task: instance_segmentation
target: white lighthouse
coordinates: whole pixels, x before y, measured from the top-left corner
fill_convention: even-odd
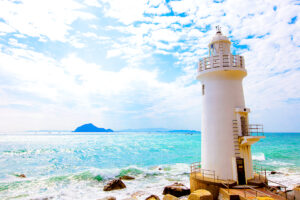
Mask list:
[[[232,55],[230,49],[231,43],[227,37],[222,34],[218,26],[216,34],[212,39],[209,45],[209,56],[199,61],[199,65],[197,79],[201,81],[202,85],[202,125],[201,168],[207,170],[214,171],[215,176],[226,181],[227,179],[236,181],[240,185],[246,184],[249,179],[253,178],[253,170],[251,154],[251,145],[264,137],[257,133],[263,132],[262,126],[256,125],[254,127],[248,124],[248,116],[250,109],[245,107],[245,103],[242,82],[247,73],[243,56],[237,55]]]

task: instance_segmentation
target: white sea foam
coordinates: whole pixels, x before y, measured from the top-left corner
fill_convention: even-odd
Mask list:
[[[300,173],[288,173],[284,172],[287,170],[282,170],[282,168],[279,172],[279,173],[271,175],[271,174],[268,175],[268,179],[270,180],[269,184],[272,185],[277,185],[276,183],[280,183],[281,184],[287,186],[287,189],[293,189],[296,185],[300,184]],[[272,182],[277,182],[275,183]]]
[[[67,178],[59,178],[55,180],[51,177],[40,179],[38,178],[29,180],[30,182],[25,181],[17,187],[15,185],[10,192],[5,194],[5,197],[11,197],[21,195],[28,195],[21,199],[26,199],[51,197],[55,199],[69,200],[74,199],[98,199],[110,196],[114,196],[118,199],[124,199],[129,198],[144,199],[152,194],[158,195],[162,200],[163,196],[162,193],[165,186],[169,185],[175,182],[180,182],[189,187],[189,164],[180,164],[168,165],[163,165],[148,167],[129,166],[125,168],[114,168],[108,169],[90,168],[86,170],[94,176],[99,175],[105,179],[101,182],[91,179],[79,179],[75,177],[85,172],[80,172],[73,174],[67,175]],[[295,173],[288,173],[287,168],[283,168],[277,171],[282,172],[280,173],[272,175],[268,172],[268,179],[289,186],[288,189],[292,189],[294,185],[300,182],[300,175],[299,170],[295,170]],[[125,189],[107,192],[103,191],[103,187],[110,179],[114,178],[124,171],[131,173],[135,173],[140,170],[140,174],[134,175],[136,179],[128,181],[124,180],[126,187]]]
[[[266,160],[265,157],[264,153],[261,152],[259,153],[252,154],[252,159],[255,160],[262,161]]]
[[[76,175],[79,175],[85,172],[80,172],[72,175],[62,176],[61,178],[51,177],[40,179],[38,178],[29,182],[19,183],[21,184],[17,187],[4,195],[7,197],[12,197],[21,195],[25,195],[23,199],[41,198],[50,197],[54,199],[61,199],[65,200],[74,199],[97,199],[109,196],[114,196],[118,199],[132,198],[134,196],[138,199],[144,199],[152,194],[158,195],[162,200],[163,196],[162,193],[165,186],[179,181],[189,187],[189,177],[187,173],[189,169],[188,164],[177,164],[173,165],[163,165],[152,167],[147,167],[143,168],[135,166],[131,166],[124,168],[105,169],[91,168],[87,171],[94,175],[99,175],[105,179],[99,182],[92,179],[76,179]],[[135,175],[136,180],[124,181],[126,187],[125,189],[107,192],[103,191],[103,188],[106,182],[125,171],[131,173],[135,173],[140,170],[140,174]],[[1,193],[0,198],[1,200]]]

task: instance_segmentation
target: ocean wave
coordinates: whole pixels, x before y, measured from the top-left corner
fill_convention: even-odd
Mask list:
[[[136,197],[136,199],[144,199],[152,194],[155,194],[162,198],[162,192],[164,187],[175,182],[181,182],[189,187],[189,177],[187,173],[189,166],[188,164],[175,164],[171,165],[161,165],[149,167],[130,166],[121,168],[112,168],[108,169],[94,168],[89,168],[85,170],[74,173],[58,175],[54,175],[46,177],[42,177],[18,179],[4,183],[0,183],[0,199],[13,198],[20,195],[20,199],[33,198],[38,198],[51,197],[51,199],[78,199],[79,196],[82,199],[97,199],[109,196],[114,196],[118,199],[131,198]],[[103,191],[102,189],[109,180],[119,177],[123,175],[130,175],[136,178],[133,180],[124,181],[126,188],[121,190],[112,191],[108,193]]]
[[[90,168],[74,173],[58,175],[54,175],[47,177],[41,177],[21,179],[12,182],[0,184],[0,200],[2,197],[9,198],[19,196],[23,199],[28,199],[50,197],[53,199],[59,199],[68,200],[81,198],[82,199],[96,199],[103,198],[107,196],[114,196],[118,199],[131,198],[136,197],[136,199],[144,199],[152,194],[158,195],[162,199],[163,197],[162,192],[164,187],[175,182],[180,182],[189,187],[189,164],[178,163],[176,164],[171,164],[143,167],[133,165],[121,168]],[[119,177],[123,175],[130,175],[135,177],[135,180],[124,180],[126,187],[126,189],[107,192],[102,191],[104,186],[111,179]],[[281,173],[273,175],[268,175],[268,179],[288,185],[291,189],[294,184],[300,181],[300,175],[298,170],[298,174],[290,173],[289,175]]]
[[[275,166],[273,167],[278,168],[284,166],[292,166],[295,164],[288,162],[287,162],[276,160],[269,160],[265,162],[264,165]]]
[[[285,168],[286,169],[281,168],[281,169],[277,171],[280,172],[272,175],[269,172],[268,179],[269,180],[270,180],[269,184],[272,185],[279,185],[275,183],[279,183],[283,185],[287,186],[287,189],[292,189],[297,185],[300,183],[300,175],[299,171],[294,173],[293,173],[289,170]]]
[[[256,153],[252,154],[252,158],[253,160],[262,161],[266,160],[264,153],[260,152],[261,153]]]
[[[19,149],[17,150],[8,150],[1,152],[0,153],[0,154],[8,156],[28,155],[36,155],[45,154],[62,153],[73,153],[74,150],[70,149],[37,149]]]

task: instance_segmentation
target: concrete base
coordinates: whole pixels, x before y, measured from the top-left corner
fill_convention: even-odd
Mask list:
[[[220,188],[220,194],[219,199],[230,200],[234,200],[232,199],[236,196],[238,196],[239,200],[251,200],[255,199],[266,200],[286,200],[285,197],[278,195],[267,190],[267,188],[258,188],[254,190],[250,189],[226,189],[222,188],[221,190]],[[259,191],[258,193],[255,191]]]
[[[164,200],[178,200],[178,198],[172,195],[168,194],[164,196],[163,199]]]
[[[223,188],[221,188],[219,192],[219,199],[224,200],[241,200],[239,195],[233,194],[228,193],[228,190]]]
[[[223,199],[226,200],[249,200],[249,199],[253,200],[257,194],[257,199],[266,200],[272,200],[270,199],[279,200],[284,200],[286,197],[282,196],[270,191],[267,186],[265,177],[261,176],[259,178],[255,176],[251,183],[250,179],[247,184],[252,183],[252,185],[256,185],[254,189],[247,189],[247,186],[242,186],[234,187],[237,186],[235,181],[216,180],[202,176],[201,173],[192,173],[190,176],[190,189],[192,194],[195,191],[200,189],[209,191],[212,194],[213,200]],[[299,200],[296,195],[300,193],[300,188],[295,187],[294,192],[297,200]]]
[[[212,195],[209,191],[201,189],[199,190],[197,190],[190,194],[188,198],[188,200],[213,200],[213,196]]]
[[[191,193],[192,193],[197,190],[202,189],[209,191],[212,194],[213,200],[218,200],[219,191],[220,187],[219,185],[212,182],[201,180],[194,176],[190,176],[190,187]]]
[[[252,179],[247,180],[247,184],[250,185],[261,187],[264,187],[268,185],[268,181],[266,177],[263,175],[258,174],[254,174],[254,178]]]
[[[294,189],[295,200],[300,200],[300,184],[298,187],[297,185]]]

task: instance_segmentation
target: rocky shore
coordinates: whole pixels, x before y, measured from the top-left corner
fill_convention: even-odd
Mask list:
[[[164,194],[163,200],[168,200],[187,199],[191,199],[187,196],[190,195],[190,189],[183,184],[181,183],[175,182],[174,184],[164,187],[163,192],[163,196]],[[118,179],[114,179],[110,181],[104,186],[103,190],[106,191],[118,190],[126,188],[126,186],[122,180],[133,180],[134,178],[135,177],[127,176],[123,176],[125,177],[121,177]],[[131,198],[127,198],[122,200],[136,200],[141,199],[142,196],[146,193],[141,191],[140,192],[136,192],[131,195]],[[145,198],[145,200],[160,200],[159,196],[153,194]],[[112,196],[107,196],[107,197],[99,199],[97,200],[116,200],[116,197]]]
[[[214,194],[209,191],[201,189],[192,192],[188,186],[187,188],[189,177],[185,176],[186,178],[183,182],[183,179],[177,181],[171,182],[170,180],[164,184],[156,182],[154,182],[145,187],[141,180],[147,179],[147,175],[135,174],[130,170],[127,169],[118,175],[107,179],[97,178],[98,179],[93,178],[94,182],[93,183],[102,194],[90,199],[103,200],[201,200],[212,200]],[[286,195],[283,189],[279,186],[269,186],[269,191],[279,196],[285,196],[289,199],[294,199],[297,195],[299,199],[300,193],[300,186],[299,185],[292,189],[286,190]],[[29,198],[31,200],[45,200],[56,199],[59,197],[50,195],[44,196],[43,197]],[[17,173],[13,175],[21,180],[22,179],[26,181],[29,177],[22,173]],[[156,167],[152,168],[158,172],[167,170],[167,168]],[[268,173],[272,175],[279,174],[283,174],[280,172],[272,171]],[[156,177],[155,172],[151,177]],[[157,188],[153,191],[153,186]],[[77,198],[80,196],[73,196]],[[131,172],[128,175],[129,170]],[[99,175],[95,176],[98,177]]]
[[[189,177],[187,173],[170,173],[170,169],[167,167],[156,166],[148,169],[154,170],[142,173],[134,168],[128,168],[109,178],[104,178],[99,175],[91,175],[83,173],[72,176],[70,178],[78,183],[82,182],[84,180],[88,180],[99,193],[88,199],[103,200],[197,200],[202,199],[212,200],[214,194],[206,190],[202,190],[202,189],[191,192],[189,185]],[[300,186],[297,186],[292,189],[287,189],[285,195],[283,187],[269,185],[271,186],[267,189],[276,195],[281,196],[286,196],[290,199],[294,199],[295,196],[300,196]],[[60,199],[61,195],[54,195],[50,194],[48,195],[44,195],[27,198],[29,200],[41,200]],[[14,175],[18,180],[26,182],[32,178],[28,174],[20,173],[15,173]],[[268,172],[269,176],[282,175],[282,172],[274,171]],[[75,194],[74,193],[73,198],[79,198],[81,197]],[[54,178],[51,178],[50,181],[53,182]],[[88,185],[84,184],[86,189]],[[71,199],[69,198],[61,198],[64,199]],[[62,180],[60,178],[56,180]],[[70,180],[69,178],[64,180]]]

